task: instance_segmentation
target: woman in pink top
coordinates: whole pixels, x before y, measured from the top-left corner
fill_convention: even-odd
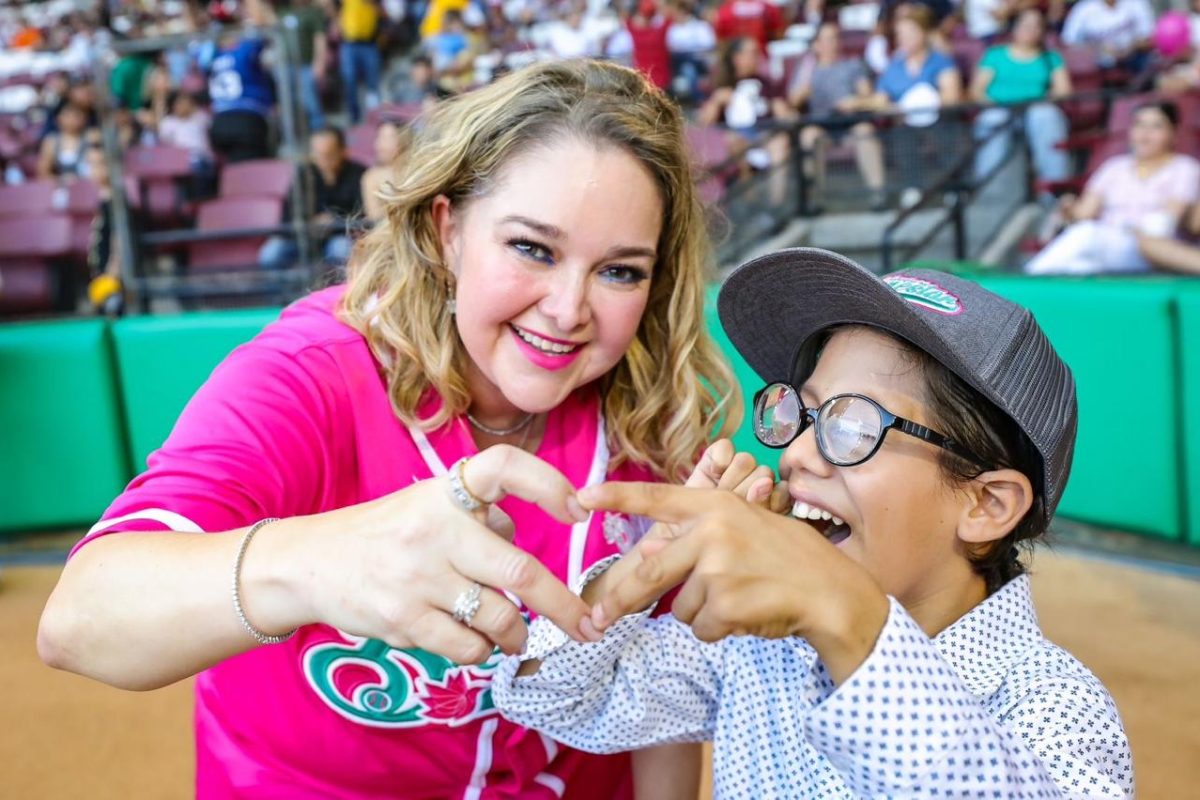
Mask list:
[[[543,614],[580,639],[595,638],[584,604],[566,589],[592,563],[628,546],[639,529],[635,519],[582,512],[573,491],[607,479],[676,481],[687,474],[708,433],[728,427],[740,414],[730,372],[704,331],[703,282],[708,253],[703,214],[690,179],[679,110],[637,73],[611,64],[568,62],[533,66],[437,108],[383,197],[388,213],[356,251],[348,284],[309,295],[222,363],[189,404],[166,443],[74,551],[42,617],[38,649],[47,663],[126,688],[147,690],[196,674],[197,796],[204,798],[611,798],[631,795],[630,757],[581,754],[496,715],[489,682],[501,654],[521,651],[528,612]],[[638,794],[655,797],[696,796],[694,752],[636,753]]]
[[[1181,209],[1200,198],[1200,163],[1195,158],[1175,152],[1178,109],[1170,102],[1154,101],[1137,107],[1130,132],[1130,153],[1108,159],[1089,180],[1080,199],[1067,198],[1059,210],[1071,224],[1024,267],[1031,274],[1081,274],[1148,271],[1150,266],[1137,247],[1139,235],[1172,236],[1177,228]]]

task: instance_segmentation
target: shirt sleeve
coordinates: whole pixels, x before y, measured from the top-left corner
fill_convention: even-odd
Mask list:
[[[594,753],[620,752],[669,742],[702,741],[712,738],[720,696],[724,646],[720,643],[703,643],[694,637],[689,628],[670,616],[651,618],[649,610],[617,620],[599,643],[577,643],[543,617],[532,624],[525,656],[505,658],[493,677],[492,690],[497,707],[510,721],[538,730],[571,747]],[[541,659],[539,672],[519,679],[515,674],[523,660]],[[613,564],[616,556],[596,564],[583,577],[582,586]]]
[[[1074,6],[1067,15],[1062,32],[1062,40],[1065,44],[1073,46],[1081,44],[1086,20],[1086,14],[1089,10],[1083,2]]]
[[[893,598],[889,618],[872,653],[851,678],[820,701],[805,721],[806,735],[815,748],[829,758],[856,796],[1045,798],[1050,797],[1130,798],[1127,776],[1118,766],[1128,755],[1128,744],[1111,700],[1100,685],[1069,676],[1035,682],[999,723],[962,681],[907,612]]]
[[[317,347],[290,354],[262,342],[269,333],[234,351],[215,371],[186,406],[164,446],[149,456],[147,470],[133,480],[72,552],[101,536],[122,531],[172,530],[194,532],[216,532],[234,529],[269,516],[279,517],[315,513],[321,503],[323,487],[336,447],[326,411],[343,406],[336,382],[319,377],[329,368],[330,356]]]

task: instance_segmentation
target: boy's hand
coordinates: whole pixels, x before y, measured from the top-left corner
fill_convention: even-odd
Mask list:
[[[773,469],[764,465],[759,465],[750,453],[738,453],[729,439],[720,439],[707,448],[684,486],[695,489],[714,489],[728,491],[760,507],[777,512],[787,509],[788,501],[786,484],[776,483]],[[593,604],[604,596],[607,587],[622,581],[636,570],[644,558],[662,549],[666,543],[680,535],[680,529],[674,525],[656,522],[637,545],[603,574],[590,582],[581,595],[585,603]],[[591,634],[588,619],[583,621],[585,633]]]

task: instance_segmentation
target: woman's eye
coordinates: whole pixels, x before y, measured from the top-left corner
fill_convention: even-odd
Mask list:
[[[648,279],[649,275],[645,270],[638,268],[626,266],[611,266],[604,269],[601,274],[606,279],[616,283],[632,285],[635,285]]]
[[[510,246],[525,256],[544,263],[550,263],[552,259],[551,255],[548,249],[534,242],[519,239],[509,242]]]

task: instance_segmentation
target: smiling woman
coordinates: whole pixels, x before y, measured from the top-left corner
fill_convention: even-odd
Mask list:
[[[534,66],[441,106],[423,126],[394,181],[379,192],[385,215],[353,256],[349,283],[306,297],[220,366],[188,406],[167,443],[75,550],[43,615],[38,648],[48,663],[127,688],[153,688],[197,672],[197,796],[554,798],[694,797],[699,754],[686,748],[614,756],[586,755],[497,716],[489,685],[501,653],[521,650],[530,612],[548,617],[582,640],[592,634],[585,605],[565,587],[595,562],[616,552],[627,521],[583,512],[575,488],[612,479],[661,481],[688,474],[709,433],[736,425],[740,412],[729,375],[702,323],[707,243],[675,105],[634,71],[581,61]]]

